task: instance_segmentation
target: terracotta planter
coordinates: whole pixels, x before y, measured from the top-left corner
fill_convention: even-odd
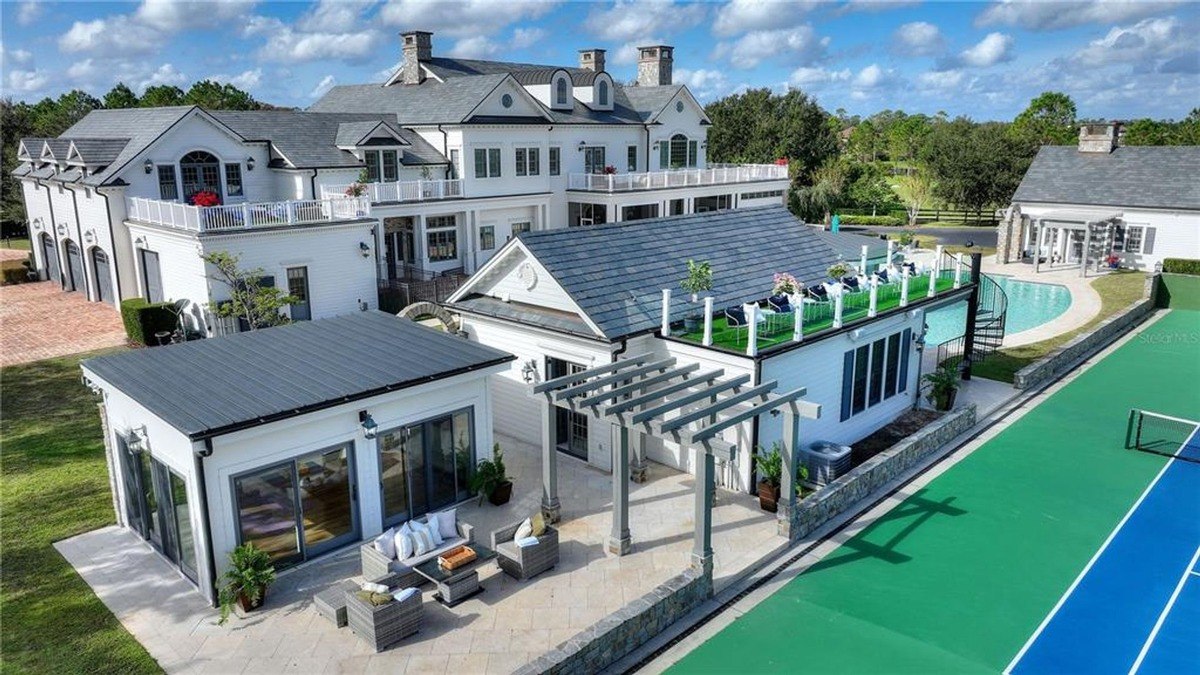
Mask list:
[[[781,493],[781,489],[779,485],[774,485],[765,481],[761,481],[758,485],[758,492],[760,503],[760,508],[765,511],[772,512],[777,512],[777,506]]]
[[[497,506],[503,505],[509,501],[512,495],[513,485],[512,481],[506,481],[497,485],[489,496],[489,502]]]

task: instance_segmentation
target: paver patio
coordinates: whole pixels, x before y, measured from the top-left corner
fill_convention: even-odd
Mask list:
[[[0,286],[0,366],[8,366],[126,344],[126,338],[120,315],[112,306],[97,302],[90,302],[79,292],[63,292],[57,282],[47,281],[25,284]]]
[[[312,607],[312,595],[336,581],[360,574],[357,546],[284,573],[269,592],[265,608],[245,620],[234,618],[224,627],[215,626],[216,613],[187,582],[133,533],[111,526],[55,544],[110,609],[168,672],[342,672],[509,673],[686,568],[692,544],[693,477],[651,462],[648,482],[631,484],[629,509],[634,552],[620,558],[604,552],[611,522],[611,476],[562,455],[559,464],[562,505],[560,562],[556,568],[524,583],[508,578],[492,562],[481,567],[480,576],[485,592],[449,610],[430,599],[433,588],[423,587],[426,605],[421,632],[376,655],[347,628],[336,629]],[[775,531],[774,515],[760,511],[755,497],[721,490],[713,514],[714,577],[720,588],[787,544]],[[459,517],[475,526],[477,540],[487,542],[491,531],[533,513],[540,501],[540,450],[500,437],[515,485],[513,501],[502,507],[461,505]]]

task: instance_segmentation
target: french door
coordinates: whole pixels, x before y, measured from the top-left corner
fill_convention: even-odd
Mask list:
[[[146,452],[130,453],[123,437],[117,436],[122,457],[126,512],[128,525],[173,563],[193,582],[197,580],[195,543],[186,483],[183,478]]]
[[[277,569],[287,567],[358,539],[357,496],[350,445],[346,444],[309,453],[283,463],[234,476],[233,492],[240,543],[252,543],[270,555]]]
[[[380,433],[378,439],[384,526],[389,526],[453,504],[469,497],[469,477],[474,465],[475,454],[471,410],[467,409]]]
[[[586,460],[588,452],[588,415],[564,408],[555,406],[557,446],[558,450],[579,458]],[[546,367],[547,379],[552,379],[584,371],[586,367],[582,365],[551,357],[547,357],[547,363]]]

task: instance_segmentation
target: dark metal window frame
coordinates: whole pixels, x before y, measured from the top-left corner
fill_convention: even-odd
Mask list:
[[[375,452],[379,478],[380,514],[383,528],[387,528],[425,514],[414,514],[412,499],[413,493],[410,473],[405,466],[407,510],[401,514],[388,515],[385,510],[386,497],[384,493],[383,477],[383,453],[380,447],[380,440],[385,436],[419,426],[422,430],[423,477],[426,482],[426,495],[431,484],[432,463],[431,458],[433,424],[449,418],[452,424],[454,417],[460,414],[466,414],[469,451],[467,462],[467,472],[468,480],[474,471],[478,456],[475,429],[475,407],[471,405],[395,426],[378,433],[376,437]],[[458,430],[453,428],[452,432],[457,439]],[[456,468],[455,473],[457,477],[457,453],[455,453]],[[456,487],[456,495],[462,493]]]

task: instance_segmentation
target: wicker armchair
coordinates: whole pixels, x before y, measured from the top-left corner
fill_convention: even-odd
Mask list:
[[[347,622],[352,631],[371,646],[377,652],[384,650],[402,639],[419,631],[423,615],[423,598],[420,592],[402,601],[392,601],[382,605],[376,606],[359,598],[355,591],[345,591]]]
[[[412,569],[415,565],[435,557],[456,546],[473,542],[474,533],[471,525],[459,520],[456,525],[460,538],[456,540],[447,540],[443,546],[420,557],[403,562],[388,558],[374,548],[373,541],[368,541],[360,546],[361,567],[362,577],[367,580],[383,578],[387,578],[390,586],[417,587],[429,581]]]
[[[491,536],[492,549],[496,551],[498,565],[506,573],[518,580],[526,580],[554,567],[559,559],[559,532],[548,524],[543,534],[537,537],[538,544],[525,547],[518,547],[513,540],[515,534],[522,522],[517,522],[493,532]]]

